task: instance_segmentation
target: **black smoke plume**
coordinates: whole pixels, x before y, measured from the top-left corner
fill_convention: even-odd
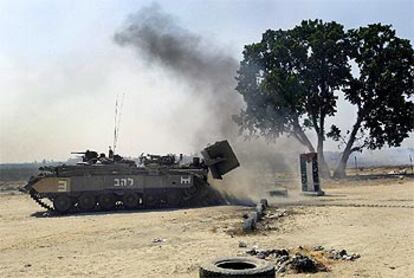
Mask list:
[[[159,5],[155,4],[140,9],[137,13],[130,15],[122,28],[114,36],[115,42],[122,46],[131,47],[137,51],[138,57],[143,58],[152,65],[159,66],[169,71],[177,78],[189,85],[191,92],[208,105],[208,123],[202,123],[210,126],[214,126],[215,137],[227,137],[232,136],[237,128],[232,121],[232,115],[237,114],[240,110],[242,103],[241,96],[235,92],[235,76],[238,65],[237,61],[225,52],[199,36],[180,26],[174,17],[162,11]],[[211,138],[208,134],[195,134],[195,140],[205,142]]]
[[[189,94],[204,102],[206,109],[200,113],[208,113],[207,121],[200,123],[201,127],[194,127],[192,144],[197,152],[208,143],[212,143],[218,139],[230,139],[241,164],[241,168],[229,174],[223,182],[214,181],[215,186],[229,195],[236,196],[246,200],[253,196],[262,196],[263,189],[261,188],[265,181],[265,171],[270,180],[276,168],[287,170],[283,159],[273,147],[256,141],[246,142],[238,137],[238,126],[232,121],[232,116],[239,113],[243,103],[241,95],[235,91],[238,62],[224,50],[217,47],[212,43],[204,38],[180,26],[174,17],[162,11],[158,4],[143,8],[128,18],[123,26],[114,36],[115,42],[121,46],[133,48],[137,53],[137,57],[144,60],[149,64],[149,68],[158,67],[168,71],[172,76],[187,84],[191,89]],[[179,121],[179,117],[174,117],[166,121]]]

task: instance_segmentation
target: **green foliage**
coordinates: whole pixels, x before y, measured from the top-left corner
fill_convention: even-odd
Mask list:
[[[237,77],[238,83],[236,90],[244,96],[247,106],[235,120],[239,123],[243,130],[248,130],[250,134],[259,133],[268,137],[277,137],[285,133],[289,135],[297,135],[307,128],[314,128],[323,138],[324,134],[324,121],[326,116],[333,116],[336,111],[336,97],[333,92],[340,88],[350,74],[350,68],[347,62],[346,42],[343,26],[334,22],[324,23],[319,20],[308,20],[290,30],[269,30],[264,33],[261,42],[245,46],[243,57]]]
[[[414,130],[414,104],[412,100],[414,93],[414,52],[408,40],[398,38],[389,25],[375,24],[349,31],[350,57],[358,66],[360,73],[358,77],[354,77],[349,81],[347,89],[344,91],[346,99],[358,107],[358,117],[361,122],[360,130],[367,131],[363,146],[372,149],[381,148],[386,144],[391,147],[399,146],[403,140],[409,136],[409,132]]]
[[[328,138],[330,138],[335,141],[340,141],[342,139],[341,132],[341,131],[336,125],[332,125],[331,128],[331,130],[326,134]]]
[[[244,59],[241,63],[237,78],[238,84],[236,88],[243,97],[247,104],[246,108],[235,120],[241,125],[242,129],[246,129],[252,134],[259,132],[267,137],[277,137],[284,133],[289,133],[293,132],[295,124],[301,115],[305,112],[304,101],[304,88],[300,81],[296,72],[296,68],[293,64],[297,62],[295,55],[289,55],[290,52],[296,51],[292,40],[289,36],[289,32],[280,30],[276,31],[268,30],[263,36],[262,42],[245,46],[244,54]]]
[[[259,133],[267,137],[277,137],[283,134],[294,135],[307,129],[314,129],[319,137],[325,138],[324,123],[326,116],[334,116],[336,111],[337,90],[343,90],[346,100],[358,107],[357,121],[353,128],[353,132],[347,131],[346,135],[351,143],[360,142],[359,147],[380,148],[385,144],[389,146],[398,146],[414,128],[414,105],[412,100],[414,84],[414,53],[409,41],[395,36],[395,31],[388,25],[375,24],[343,32],[343,26],[335,22],[324,23],[320,20],[307,20],[290,30],[266,30],[260,42],[245,46],[237,78],[238,84],[236,88],[246,102],[246,108],[235,119],[243,130],[248,130],[250,134]],[[326,135],[336,141],[346,142],[338,126],[332,126],[331,131]],[[351,76],[350,69],[353,62],[359,67],[359,76]]]
[[[326,136],[346,146],[339,166],[344,168],[351,152],[368,148],[372,149],[381,148],[385,145],[398,147],[414,128],[414,51],[409,41],[397,37],[390,25],[373,24],[344,32],[343,26],[335,22],[324,23],[320,20],[308,20],[289,30],[268,30],[264,33],[260,42],[246,45],[237,78],[238,83],[236,89],[244,98],[247,106],[235,119],[243,132],[247,130],[249,135],[258,134],[275,139],[283,134],[294,137],[311,149],[313,148],[304,131],[312,128],[317,134],[319,155],[323,155],[323,142]],[[343,93],[346,100],[357,107],[357,116],[353,127],[344,133],[334,124],[328,133],[325,133],[325,118],[335,115],[337,97],[338,93]],[[351,75],[351,65],[356,65],[359,70],[358,74]]]

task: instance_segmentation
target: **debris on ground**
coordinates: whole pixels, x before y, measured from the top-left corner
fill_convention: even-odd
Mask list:
[[[254,246],[244,252],[247,254],[263,260],[272,261],[275,265],[276,272],[280,273],[284,272],[305,273],[326,272],[330,270],[330,265],[337,260],[347,260],[352,261],[360,258],[360,255],[356,253],[348,254],[348,252],[343,249],[339,251],[334,249],[326,249],[322,246],[319,245],[312,248],[308,248],[300,246],[296,248],[288,249],[261,249],[256,246]]]
[[[269,195],[269,196],[273,197],[277,196],[275,197],[286,197],[288,196],[288,192],[287,188],[283,187],[278,187],[280,188],[275,188],[267,192]]]
[[[319,245],[318,246],[314,246],[312,249],[314,250],[312,251],[323,251],[324,249],[324,247]]]
[[[290,214],[284,208],[280,211],[275,211],[273,207],[273,211],[269,211],[269,205],[267,199],[261,199],[257,204],[253,212],[243,214],[242,233],[251,233],[255,231],[262,230],[266,231],[269,230],[275,230],[278,228],[274,224],[274,220],[277,220]]]
[[[336,251],[338,250],[332,249],[328,251],[329,257],[330,259],[339,260],[354,260],[360,258],[360,256],[358,253],[348,254],[346,250]]]
[[[270,213],[265,216],[265,218],[270,219],[277,219],[288,215],[287,211],[284,209],[283,208],[280,212],[276,213]]]
[[[406,175],[408,171],[408,169],[404,168],[402,169],[396,169],[387,173],[390,175]]]
[[[239,244],[239,248],[246,248],[247,246],[247,245],[244,241],[240,241]]]
[[[306,256],[299,254],[297,254],[292,258],[290,263],[291,269],[292,269],[299,273],[312,273],[317,272],[322,270],[317,268],[317,264],[315,261]]]
[[[152,243],[155,243],[153,244],[158,243],[162,243],[166,241],[166,239],[158,238],[156,238],[152,240]]]
[[[223,231],[233,237],[235,235],[243,235],[255,233],[265,233],[269,231],[279,230],[279,223],[282,218],[289,216],[294,213],[292,209],[282,209],[274,207],[268,207],[263,211],[261,213],[257,211],[258,207],[256,206],[254,211],[244,211],[240,220],[232,224],[225,227],[224,226],[211,228],[213,232]],[[259,210],[260,212],[260,205]]]
[[[257,204],[255,207],[255,211],[248,214],[244,214],[243,217],[244,221],[243,222],[242,228],[244,232],[248,233],[254,231],[257,227],[257,223],[262,220],[265,215],[265,211],[268,207],[268,201],[265,199],[261,199]]]
[[[284,255],[289,256],[289,252],[288,251],[284,249],[279,250],[277,249],[263,250],[256,248],[258,247],[254,247],[246,251],[246,253],[253,256],[265,258],[270,257],[276,258]]]

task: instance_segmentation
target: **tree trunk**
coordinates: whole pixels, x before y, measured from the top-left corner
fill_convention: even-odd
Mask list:
[[[305,133],[301,128],[297,129],[296,128],[296,133],[295,135],[298,141],[302,144],[307,147],[309,152],[315,152],[315,150],[311,142]]]
[[[324,143],[325,137],[324,130],[325,114],[322,110],[322,108],[321,107],[320,114],[320,120],[319,125],[320,126],[315,129],[317,133],[318,138],[317,149],[318,156],[319,174],[324,178],[330,178],[331,176],[330,170],[328,165],[326,162],[324,155]]]
[[[308,148],[309,152],[315,152],[315,150],[311,142],[300,125],[298,120],[297,117],[293,124],[294,132],[293,134],[296,139],[302,144]]]
[[[328,164],[327,164],[325,159],[323,150],[324,140],[323,136],[320,134],[318,134],[318,141],[317,150],[318,156],[319,172],[322,177],[326,178],[330,178],[331,176]]]
[[[333,175],[334,178],[342,178],[346,176],[346,171],[345,171],[347,163],[348,160],[351,153],[350,150],[345,149],[342,155],[341,159],[336,168]]]
[[[346,176],[346,171],[345,171],[348,159],[349,159],[350,155],[352,152],[357,150],[359,148],[353,148],[353,145],[355,141],[357,133],[360,127],[362,121],[361,121],[360,117],[358,117],[357,122],[354,124],[353,129],[350,135],[350,137],[342,154],[340,161],[337,166],[334,172],[333,177],[336,178],[342,178]]]

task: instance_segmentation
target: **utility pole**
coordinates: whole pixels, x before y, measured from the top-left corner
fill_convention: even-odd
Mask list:
[[[355,154],[354,159],[355,167],[356,175],[358,175],[358,169],[357,158]]]

